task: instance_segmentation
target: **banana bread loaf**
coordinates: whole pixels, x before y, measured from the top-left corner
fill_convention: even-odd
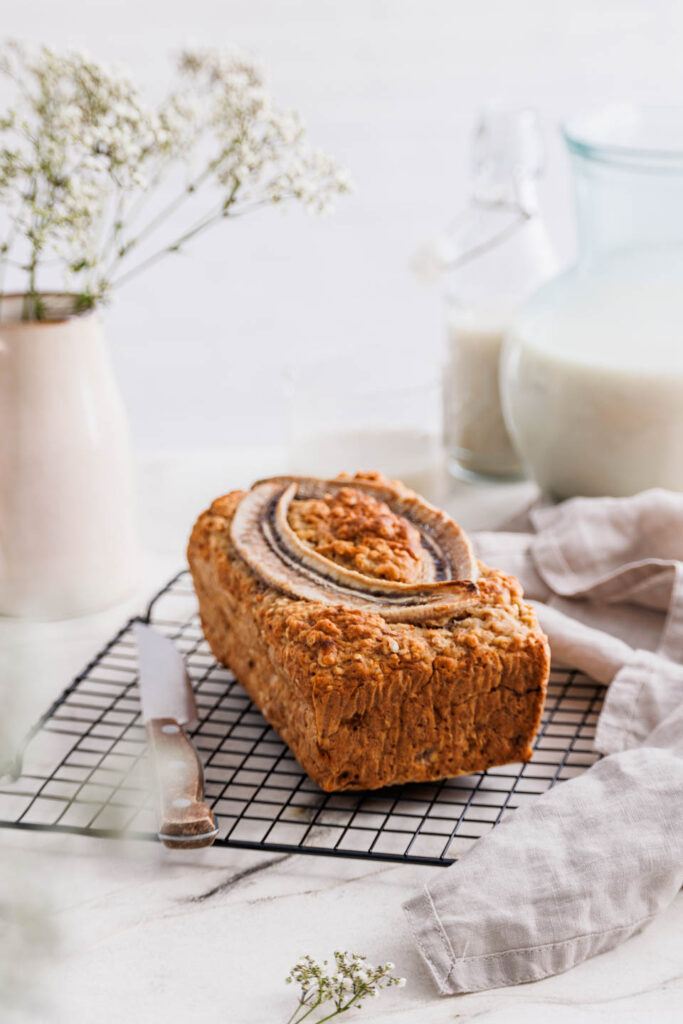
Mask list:
[[[217,660],[229,668],[314,781],[325,790],[372,789],[409,781],[435,780],[529,758],[542,711],[549,670],[549,649],[531,608],[523,603],[521,588],[515,579],[475,562],[466,534],[448,517],[402,485],[371,473],[325,481],[303,478],[275,478],[217,499],[195,524],[187,550],[205,635]]]

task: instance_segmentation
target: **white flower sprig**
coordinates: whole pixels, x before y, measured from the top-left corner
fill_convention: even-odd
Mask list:
[[[46,46],[34,57],[15,44],[8,44],[0,59],[0,72],[16,83],[17,105],[0,118],[0,211],[4,216],[4,237],[0,237],[0,299],[5,266],[15,266],[28,273],[26,318],[41,318],[43,312],[38,283],[39,270],[56,264],[64,270],[68,288],[78,296],[77,305],[85,309],[164,256],[181,250],[189,241],[225,218],[239,216],[265,205],[297,200],[313,213],[324,214],[332,211],[335,198],[352,190],[349,176],[326,154],[310,145],[298,116],[279,107],[267,89],[262,71],[255,62],[242,56],[213,49],[186,49],[178,56],[176,81],[160,106],[149,106],[127,72],[109,69],[80,53],[59,53]],[[180,178],[176,195],[152,213],[145,214],[158,189],[175,174]],[[183,208],[193,214],[177,235],[162,241],[158,230]]]
[[[406,979],[393,976],[394,964],[390,962],[376,967],[369,965],[364,955],[335,951],[333,966],[326,960],[320,965],[309,956],[304,956],[295,964],[286,980],[287,984],[296,983],[301,987],[297,1007],[286,1024],[299,1024],[317,1009],[329,1011],[322,1017],[318,1017],[314,1024],[320,1024],[359,1005],[367,997],[377,997],[381,989],[393,986],[401,987],[406,984]],[[334,1006],[333,1010],[329,1010],[329,1004]]]

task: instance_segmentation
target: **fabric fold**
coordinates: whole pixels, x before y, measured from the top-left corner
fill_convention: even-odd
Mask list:
[[[596,730],[595,749],[606,756],[581,776],[562,783],[523,808],[506,815],[497,827],[476,842],[465,856],[404,905],[413,938],[441,993],[469,992],[534,980],[559,972],[612,947],[641,929],[672,900],[683,881],[683,497],[656,489],[630,498],[577,499],[532,510],[529,519],[536,533],[482,533],[474,538],[478,557],[518,577],[548,636],[554,664],[575,668],[608,687]]]
[[[404,905],[414,940],[442,995],[520,984],[563,972],[588,958],[610,949],[640,930],[670,903],[683,883],[683,759],[663,749],[643,748],[608,757],[581,776],[567,781],[537,799],[532,805],[510,813],[460,860]]]

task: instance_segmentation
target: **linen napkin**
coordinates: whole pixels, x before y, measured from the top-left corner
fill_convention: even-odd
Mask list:
[[[528,533],[480,533],[475,540],[479,558],[519,577],[550,640],[553,660],[580,669],[609,688],[596,731],[595,748],[607,756],[578,778],[563,782],[528,806],[509,814],[459,861],[403,906],[415,941],[442,994],[474,991],[535,980],[564,970],[614,946],[641,929],[671,901],[683,883],[683,633],[683,496],[655,489],[631,498],[572,499],[560,505],[533,509]]]

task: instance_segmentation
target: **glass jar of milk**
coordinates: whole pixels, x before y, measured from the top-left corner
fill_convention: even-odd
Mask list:
[[[488,107],[480,117],[474,137],[472,194],[468,207],[442,236],[423,250],[415,268],[425,278],[445,273],[447,281],[447,332],[443,379],[444,438],[451,471],[457,476],[520,477],[521,465],[504,421],[499,384],[499,368],[503,339],[520,304],[546,279],[556,272],[558,266],[537,206],[537,181],[542,165],[542,143],[534,111]]]
[[[565,125],[565,136],[572,160],[576,186],[580,249],[579,264],[543,287],[522,310],[513,327],[504,358],[504,397],[508,420],[523,459],[543,489],[557,497],[577,495],[626,495],[657,486],[683,491],[683,110],[635,108],[619,105],[577,117]]]

